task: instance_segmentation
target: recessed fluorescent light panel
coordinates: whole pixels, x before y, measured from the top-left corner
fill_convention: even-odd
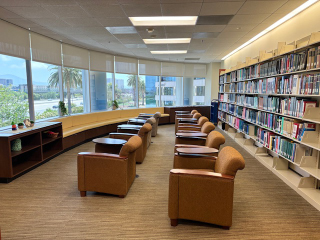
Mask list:
[[[227,55],[222,58],[221,60],[225,60],[226,59],[232,55],[245,47],[250,44],[264,35],[277,27],[293,17],[318,1],[319,0],[308,0],[308,1],[301,5],[297,8],[279,20],[264,30],[236,49],[231,52]]]
[[[198,16],[160,16],[158,17],[129,17],[129,18],[134,26],[166,26],[191,25],[195,25],[197,21]]]
[[[147,44],[177,44],[186,43],[190,43],[191,39],[192,38],[167,38],[165,39],[143,39],[144,43]]]
[[[137,32],[135,28],[131,26],[122,26],[118,27],[106,27],[107,30],[112,34],[137,34]]]
[[[183,54],[187,53],[187,50],[168,50],[164,51],[151,51],[152,54]]]

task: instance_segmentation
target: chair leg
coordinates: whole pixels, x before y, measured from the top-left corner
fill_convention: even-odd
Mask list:
[[[86,191],[80,191],[80,195],[81,197],[85,197],[86,195]]]
[[[171,221],[171,226],[175,227],[176,226],[178,225],[178,219],[170,219]]]
[[[119,195],[119,198],[125,198],[125,195]]]
[[[229,230],[230,228],[230,226],[223,226],[221,227],[225,230]]]

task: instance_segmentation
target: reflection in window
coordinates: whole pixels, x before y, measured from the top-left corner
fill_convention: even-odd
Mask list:
[[[59,116],[58,111],[60,98],[59,87],[59,79],[58,66],[43,63],[32,61],[31,65],[32,69],[32,73],[33,91],[34,102],[35,116],[36,120]]]
[[[24,59],[3,55],[0,54],[0,66],[1,64],[0,73],[0,127],[6,126],[10,125],[13,120],[16,123],[22,122],[25,118],[29,118],[29,113],[28,94],[26,72],[26,64]]]
[[[160,89],[161,95],[161,100],[162,106],[177,106],[181,105],[180,100],[181,99],[182,79],[181,77],[162,77],[160,86],[161,90]],[[179,91],[175,90],[179,88]]]
[[[136,108],[137,106],[136,100],[137,98],[137,83],[136,85],[137,76],[135,75],[123,74],[116,73],[115,76],[115,99],[118,103],[119,107],[124,109],[129,108]]]
[[[140,75],[139,78],[139,108],[144,107],[158,107],[159,105],[159,99],[156,97],[159,97],[159,77],[157,76],[150,76]]]
[[[100,111],[111,110],[112,106],[112,73],[100,72],[96,71],[92,71],[91,70],[90,75],[91,107],[91,111]]]
[[[64,95],[67,109],[69,114],[83,113],[84,110],[83,105],[84,104],[83,91],[82,84],[83,86],[83,73],[88,70],[83,70],[74,68],[70,68],[64,67],[63,70],[64,93]]]
[[[203,78],[194,78],[193,85],[194,90],[193,103],[195,105],[204,105],[205,101],[205,79]]]

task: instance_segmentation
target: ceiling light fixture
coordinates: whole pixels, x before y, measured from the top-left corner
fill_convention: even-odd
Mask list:
[[[231,52],[222,58],[221,60],[225,60],[226,59],[232,55],[245,47],[250,44],[264,35],[277,27],[293,17],[318,1],[319,0],[308,0],[308,1],[301,5],[297,8],[279,20],[261,32],[242,45]]]
[[[191,25],[195,25],[197,21],[198,16],[172,16],[168,17],[164,16],[161,16],[157,17],[129,17],[130,20],[134,26],[166,26]]]
[[[177,44],[186,43],[190,43],[191,39],[192,38],[165,38],[163,39],[143,39],[144,43],[147,44]]]
[[[187,53],[187,50],[168,50],[164,51],[151,51],[152,54],[183,54]]]

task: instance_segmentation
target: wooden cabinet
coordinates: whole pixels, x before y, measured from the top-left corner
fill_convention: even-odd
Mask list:
[[[21,175],[32,168],[40,164],[61,152],[63,150],[62,139],[62,127],[61,123],[40,122],[42,123],[37,123],[33,128],[25,128],[21,130],[20,129],[15,131],[10,130],[0,131],[0,182],[9,182],[13,179]],[[21,143],[22,149],[19,151],[11,151],[13,141],[17,139],[21,139]],[[51,138],[45,131],[50,131],[59,133],[56,138]]]

